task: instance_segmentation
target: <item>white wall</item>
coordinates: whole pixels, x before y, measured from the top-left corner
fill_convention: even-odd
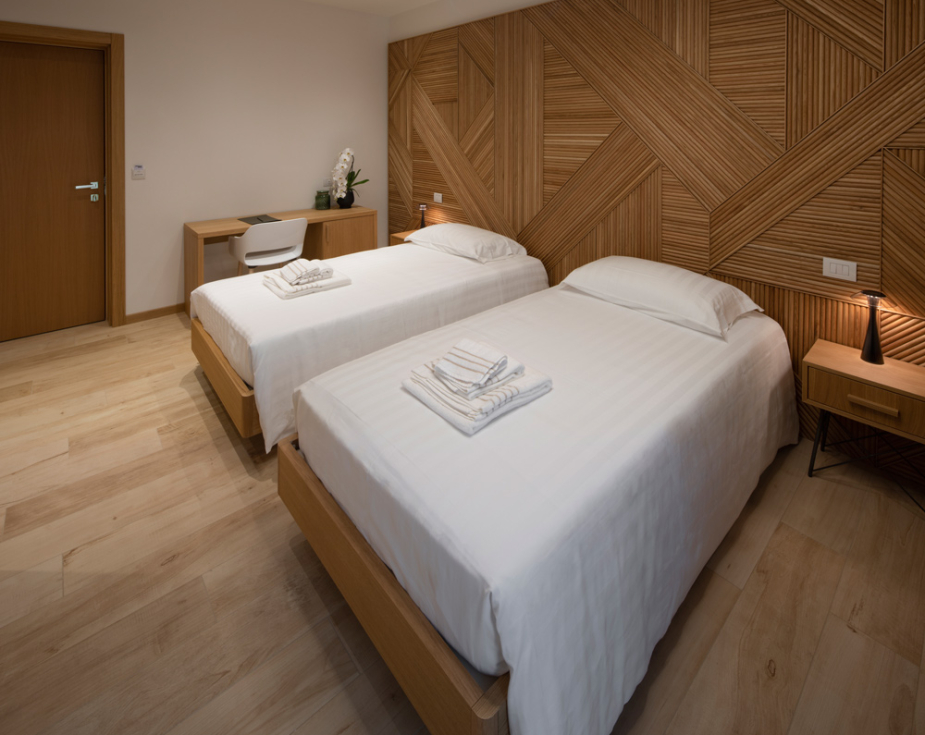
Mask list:
[[[349,146],[356,150],[357,164],[372,181],[360,188],[359,204],[379,209],[379,245],[387,243],[387,18],[289,0],[0,0],[0,20],[125,33],[126,112],[126,205],[127,313],[134,313],[183,302],[182,224],[187,221],[309,207],[342,148]],[[207,250],[207,274],[228,268],[220,245]],[[132,181],[129,173],[133,164],[145,164],[147,180]]]
[[[420,7],[392,16],[389,29],[389,41],[395,41],[497,15],[538,4],[544,0],[439,0]]]

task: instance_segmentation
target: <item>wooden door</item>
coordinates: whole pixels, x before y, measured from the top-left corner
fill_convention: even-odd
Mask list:
[[[36,334],[105,319],[105,211],[104,178],[105,134],[104,57],[102,51],[0,41],[0,341]],[[74,189],[98,181],[99,189]]]

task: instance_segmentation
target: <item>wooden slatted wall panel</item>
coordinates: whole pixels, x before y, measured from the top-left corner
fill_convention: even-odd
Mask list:
[[[925,3],[921,0],[886,0],[885,6],[885,31],[884,68],[889,68],[925,39]]]
[[[575,267],[612,253],[656,259],[708,274],[742,288],[783,325],[796,372],[811,343],[821,337],[860,348],[868,313],[850,294],[865,286],[884,289],[890,302],[881,319],[885,353],[925,366],[925,0],[723,0],[561,0],[393,44],[389,50],[390,230],[413,226],[418,202],[429,204],[429,221],[465,221],[515,237],[544,262],[554,284]],[[852,283],[822,277],[821,257],[840,257],[858,262],[859,281]],[[818,412],[800,405],[803,431],[812,431]],[[433,204],[433,192],[444,193],[444,206]]]
[[[710,5],[709,82],[783,146],[786,140],[786,100],[787,12],[774,0],[712,0]]]
[[[544,49],[544,124],[543,171],[544,205],[549,200],[613,131],[620,120],[612,110],[550,43],[546,42]]]
[[[787,72],[787,145],[792,146],[838,110],[850,99],[876,79],[879,72],[795,15],[790,14],[787,35],[789,46]]]

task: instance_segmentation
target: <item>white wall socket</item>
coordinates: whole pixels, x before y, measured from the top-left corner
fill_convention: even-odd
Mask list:
[[[826,277],[855,282],[857,281],[857,263],[850,261],[823,257],[823,275]]]
[[[442,193],[434,193],[434,202],[437,203],[441,203],[443,202],[443,198]]]

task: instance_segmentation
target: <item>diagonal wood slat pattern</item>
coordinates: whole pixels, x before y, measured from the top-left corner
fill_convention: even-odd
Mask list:
[[[889,301],[901,311],[925,318],[925,179],[889,151],[884,155],[883,170],[883,289]]]
[[[885,73],[766,169],[739,190],[711,215],[712,238],[711,247],[711,262],[716,265],[831,184],[923,117],[925,113],[925,45],[922,45]]]
[[[543,170],[544,203],[548,202],[620,122],[615,113],[560,54],[548,41],[544,48],[544,100],[543,121],[544,125]]]
[[[712,210],[773,161],[780,152],[777,144],[698,74],[650,34],[641,32],[637,21],[624,10],[601,0],[567,3],[559,1],[523,10],[541,32],[662,161],[708,209]],[[688,124],[696,118],[698,125]]]
[[[840,44],[878,70],[883,70],[884,6],[882,0],[777,0],[793,13]]]
[[[787,37],[789,45],[787,71],[787,146],[792,146],[838,110],[850,99],[876,79],[878,71],[791,13],[788,23]]]
[[[459,63],[458,136],[460,140],[464,137],[470,126],[493,94],[492,84],[466,50],[460,44],[459,51]]]
[[[549,270],[562,256],[573,248],[587,232],[658,167],[658,160],[646,146],[622,123],[601,145],[520,234],[518,238],[531,254],[542,260]]]
[[[889,68],[925,39],[925,4],[920,0],[885,0],[885,23],[884,56],[885,68]]]
[[[925,148],[925,120],[921,120],[889,143],[889,147],[906,148]]]
[[[494,98],[489,98],[460,141],[460,146],[490,193],[494,194]]]
[[[664,168],[661,175],[661,214],[662,212],[660,259],[664,262],[701,273],[707,272],[709,265],[709,214],[680,182],[677,178]]]
[[[786,138],[786,104],[787,12],[773,0],[714,0],[710,3],[709,52],[709,79],[711,83],[780,144],[784,145]]]
[[[466,50],[492,85],[494,81],[494,18],[489,18],[460,26],[458,30],[460,46]]]
[[[887,150],[902,161],[914,171],[925,178],[925,148],[891,148]]]

